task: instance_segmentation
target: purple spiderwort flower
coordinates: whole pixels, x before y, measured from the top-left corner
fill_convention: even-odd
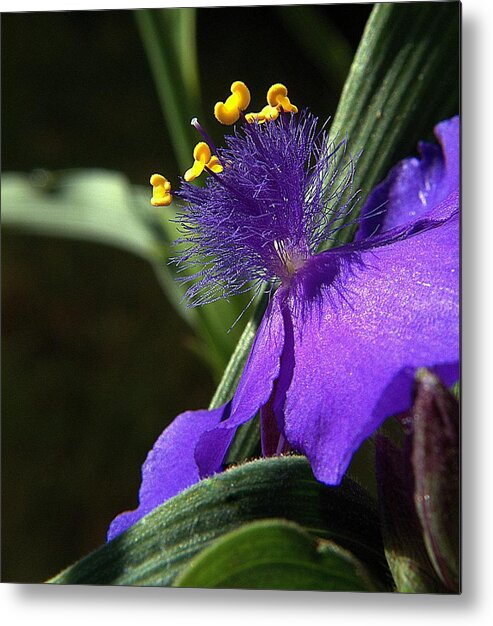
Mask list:
[[[107,539],[114,538],[157,506],[193,484],[222,469],[223,459],[238,427],[261,411],[262,450],[266,456],[292,449],[307,456],[317,479],[329,485],[338,485],[356,449],[389,416],[405,411],[412,403],[413,376],[417,367],[429,367],[449,386],[458,379],[459,193],[459,117],[441,123],[434,129],[441,145],[420,143],[421,159],[406,159],[393,168],[386,179],[373,190],[363,208],[359,231],[354,242],[316,254],[319,244],[333,234],[334,224],[347,208],[339,203],[352,178],[352,161],[339,158],[346,145],[330,143],[325,133],[317,131],[318,118],[305,111],[298,114],[282,112],[276,120],[241,125],[226,140],[226,148],[215,150],[223,171],[211,174],[203,188],[184,182],[176,195],[183,201],[183,213],[179,218],[183,229],[181,265],[196,269],[187,295],[193,304],[201,304],[242,291],[264,281],[279,282],[260,325],[235,394],[228,403],[214,410],[188,411],[178,416],[157,439],[143,466],[138,509],[120,514],[111,524]]]

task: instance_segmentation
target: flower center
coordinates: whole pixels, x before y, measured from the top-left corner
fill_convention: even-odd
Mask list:
[[[285,241],[276,239],[273,243],[273,246],[279,262],[277,273],[283,283],[289,282],[296,272],[303,267],[306,261],[306,255],[301,254],[299,250],[294,250],[293,248],[287,247]]]
[[[187,298],[193,307],[253,289],[260,290],[262,284],[290,286],[299,276],[345,207],[337,204],[352,180],[352,162],[335,156],[340,150],[344,153],[346,140],[331,143],[325,130],[318,131],[318,119],[308,111],[301,111],[289,100],[287,88],[278,82],[267,91],[267,104],[259,113],[246,113],[250,100],[250,92],[244,84],[237,80],[231,87],[231,96],[215,105],[215,117],[222,124],[230,125],[240,121],[234,131],[225,136],[225,145],[218,149],[211,138],[195,117],[190,122],[203,139],[194,148],[192,165],[184,174],[184,181],[174,195],[181,202],[174,218],[181,236],[175,241],[180,253],[171,261],[179,267],[181,282],[188,283]],[[153,202],[156,206],[167,206],[171,201],[171,186],[163,176],[152,176]],[[204,173],[209,176],[203,185],[189,184]]]

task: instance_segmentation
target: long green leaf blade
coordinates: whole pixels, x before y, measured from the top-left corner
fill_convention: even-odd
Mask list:
[[[184,170],[190,166],[191,151],[194,144],[195,133],[190,125],[191,118],[200,115],[200,89],[198,81],[199,76],[197,59],[195,35],[195,8],[180,8],[178,9],[144,9],[135,11],[136,19],[147,54],[179,167]]]

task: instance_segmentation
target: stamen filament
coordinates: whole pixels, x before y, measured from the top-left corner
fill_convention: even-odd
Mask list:
[[[204,140],[211,148],[212,153],[217,155],[218,151],[213,141],[209,135],[200,123],[197,117],[193,117],[190,123],[197,130]]]

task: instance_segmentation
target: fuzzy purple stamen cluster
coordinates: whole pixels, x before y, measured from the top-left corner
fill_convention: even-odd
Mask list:
[[[331,226],[348,208],[348,202],[341,204],[341,198],[353,179],[353,161],[346,153],[346,141],[330,142],[326,131],[318,129],[318,119],[306,110],[298,114],[282,113],[277,120],[265,123],[241,124],[225,140],[226,147],[218,149],[217,153],[224,170],[219,174],[210,173],[203,187],[184,182],[175,196],[184,202],[177,217],[182,236],[177,242],[181,250],[174,261],[186,275],[181,280],[189,284],[187,299],[193,306],[207,303],[261,286],[264,281],[287,283],[291,277],[330,235]]]

